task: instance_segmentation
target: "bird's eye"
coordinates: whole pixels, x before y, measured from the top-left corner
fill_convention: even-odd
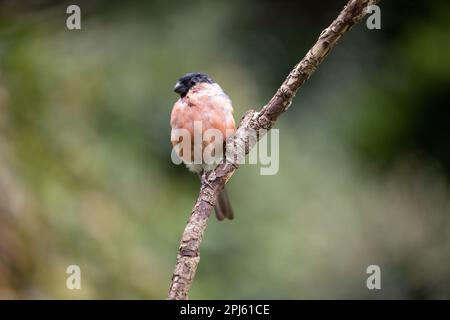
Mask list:
[[[190,86],[194,86],[196,83],[196,81],[195,80],[191,80],[189,83]]]

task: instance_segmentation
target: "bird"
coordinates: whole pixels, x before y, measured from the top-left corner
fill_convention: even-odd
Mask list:
[[[172,108],[170,119],[171,131],[171,141],[173,148],[177,155],[185,164],[190,171],[198,174],[201,180],[207,182],[204,178],[208,172],[212,170],[223,160],[226,153],[224,141],[236,131],[231,100],[218,84],[209,75],[199,72],[190,72],[179,78],[172,90],[180,96]],[[219,193],[216,203],[214,207],[216,216],[219,221],[226,219],[233,219],[234,215],[225,186]],[[204,153],[198,153],[198,150],[205,150],[210,143],[218,145],[221,152],[212,152],[213,161],[207,161]],[[178,137],[176,132],[181,129],[190,134],[190,142],[187,146],[188,151],[182,149],[183,138]],[[209,130],[220,134],[215,139],[211,139],[206,136]],[[196,153],[200,156],[200,161],[193,161]],[[198,133],[203,137],[199,141],[194,138]]]

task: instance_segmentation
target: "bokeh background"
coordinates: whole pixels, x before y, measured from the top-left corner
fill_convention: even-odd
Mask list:
[[[0,298],[115,299],[165,299],[171,277],[180,238],[200,185],[196,176],[170,162],[170,110],[177,97],[171,90],[177,78],[188,71],[204,71],[217,80],[234,101],[236,121],[250,108],[259,108],[267,102],[295,63],[301,59],[322,30],[333,20],[346,1],[69,1],[0,1]],[[280,131],[280,170],[276,176],[260,176],[258,166],[243,165],[227,186],[236,214],[235,221],[219,223],[211,218],[201,250],[202,259],[189,297],[196,299],[284,298],[288,299],[369,298],[450,298],[450,92],[450,4],[446,1],[400,1],[381,1],[382,30],[368,30],[363,22],[347,34],[307,83],[301,89],[288,113],[276,124]],[[78,4],[82,12],[82,30],[69,31],[66,27],[67,5]],[[66,289],[66,267],[72,264],[81,266],[82,290]],[[373,263],[381,267],[382,290],[368,291],[366,268]]]

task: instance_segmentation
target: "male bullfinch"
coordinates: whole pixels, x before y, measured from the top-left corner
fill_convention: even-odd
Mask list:
[[[233,116],[233,107],[230,99],[224,92],[220,86],[216,83],[206,73],[195,73],[189,73],[180,78],[175,84],[174,91],[181,96],[173,106],[170,123],[172,128],[172,135],[171,142],[179,158],[185,163],[189,170],[201,175],[206,172],[214,169],[219,162],[223,159],[224,152],[218,152],[214,162],[206,161],[202,152],[200,155],[200,161],[194,161],[194,156],[200,150],[204,150],[210,143],[219,143],[223,151],[225,147],[225,140],[235,132],[235,122]],[[220,221],[225,218],[233,219],[234,215],[225,188],[219,194],[215,208],[216,217]],[[181,129],[189,133],[191,142],[189,153],[179,149],[184,139],[173,138],[177,136],[176,132]],[[208,136],[208,130],[214,132],[220,132],[220,141],[215,141],[216,138],[212,139],[206,138]],[[200,134],[201,139],[195,139],[196,134]]]

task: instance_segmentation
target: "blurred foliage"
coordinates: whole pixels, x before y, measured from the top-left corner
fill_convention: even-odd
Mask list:
[[[30,1],[0,1],[0,298],[165,298],[172,273],[179,239],[199,188],[196,177],[170,161],[169,114],[176,97],[171,90],[176,79],[188,71],[204,71],[213,76],[233,99],[237,121],[248,108],[259,108],[268,100],[292,66],[300,59],[323,28],[333,19],[346,1],[205,1],[179,2],[153,1],[82,1],[82,31],[68,31],[65,25],[67,2],[38,0]],[[233,222],[210,222],[202,247],[202,258],[190,298],[450,298],[450,130],[449,121],[450,47],[450,5],[445,1],[404,1],[382,2],[382,31],[369,31],[363,23],[347,34],[297,96],[287,116],[280,119],[280,172],[273,176],[260,176],[258,166],[244,165],[231,180],[228,187],[237,217]],[[382,291],[366,290],[366,267],[372,263],[382,267]],[[66,268],[75,263],[82,269],[82,290],[66,290]]]

